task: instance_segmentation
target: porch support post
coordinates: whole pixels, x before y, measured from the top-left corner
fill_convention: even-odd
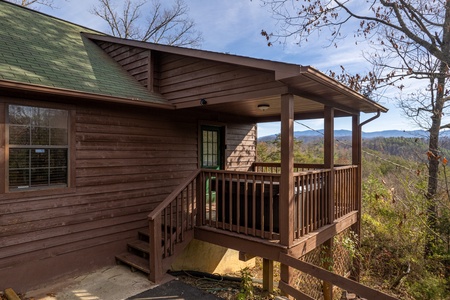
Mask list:
[[[334,143],[335,145],[334,136],[334,108],[327,106],[325,108],[324,133],[324,167],[331,170],[329,178],[328,192],[327,197],[327,203],[326,207],[328,208],[328,222],[329,224],[333,223],[334,219],[334,156]]]
[[[334,107],[325,106],[324,135],[324,167],[331,170],[329,177],[328,188],[328,192],[325,200],[326,202],[325,208],[329,208],[327,212],[329,224],[333,223],[334,219],[335,202],[334,173],[334,147],[335,143],[334,138]],[[333,238],[331,238],[323,244],[324,250],[323,252],[326,257],[323,261],[323,268],[329,270],[333,269]],[[333,286],[331,283],[323,281],[323,286],[324,300],[333,300]]]
[[[360,245],[361,223],[362,192],[361,185],[362,187],[362,129],[360,125],[360,115],[355,115],[352,119],[352,164],[357,166],[357,169],[355,181],[355,193],[356,201],[355,199],[356,207],[353,209],[357,210],[357,221],[353,226],[352,224],[351,230],[355,233],[356,237],[357,249],[359,250]],[[360,261],[356,258],[354,258],[352,271],[351,278],[356,281],[359,281],[360,277]]]
[[[285,94],[281,96],[281,177],[280,188],[279,211],[280,215],[279,218],[280,240],[282,245],[291,246],[293,243],[294,217],[294,183],[293,172],[294,158],[293,154],[294,146],[294,139],[293,135],[294,129],[294,98],[292,94]]]
[[[291,94],[283,94],[281,97],[281,174],[279,206],[279,219],[280,241],[281,244],[287,246],[288,248],[292,246],[294,238],[294,180],[293,175],[294,155],[293,157],[294,139],[293,135],[294,129],[294,96]],[[286,265],[281,264],[280,269],[280,280],[289,286],[292,282],[293,278],[292,273],[292,268]]]
[[[274,262],[271,260],[264,258],[263,259],[263,290],[267,291],[270,293],[274,292],[273,291],[273,278],[274,278],[273,274],[273,270]]]

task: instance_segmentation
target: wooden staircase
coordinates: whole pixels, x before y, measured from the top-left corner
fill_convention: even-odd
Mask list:
[[[133,272],[137,270],[144,272],[146,274],[150,274],[149,263],[149,248],[149,233],[143,230],[139,230],[137,234],[137,239],[131,241],[127,243],[127,251],[119,254],[115,256],[116,261],[118,264],[122,264],[129,265]]]
[[[156,282],[160,282],[164,274],[170,267],[177,257],[182,253],[184,249],[194,238],[194,230],[197,222],[197,201],[203,198],[201,191],[201,169],[196,170],[155,208],[147,217],[148,221],[148,228],[138,231],[136,240],[128,242],[127,247],[127,252],[122,253],[115,256],[117,263],[122,263],[130,266],[133,271],[139,270],[147,274],[150,281]]]

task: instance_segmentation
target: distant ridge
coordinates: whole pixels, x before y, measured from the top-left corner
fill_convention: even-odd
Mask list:
[[[424,130],[414,130],[410,131],[398,130],[384,130],[386,131],[368,132],[363,132],[362,135],[363,139],[369,139],[381,137],[384,138],[400,137],[411,138],[428,138],[428,132]],[[323,130],[313,131],[315,130],[309,130],[305,131],[294,131],[294,137],[299,139],[304,138],[308,138],[319,137],[323,135]],[[351,130],[334,130],[335,137],[351,137]],[[258,138],[258,140],[263,141],[275,140],[276,134]],[[441,137],[450,137],[450,131],[441,131]]]

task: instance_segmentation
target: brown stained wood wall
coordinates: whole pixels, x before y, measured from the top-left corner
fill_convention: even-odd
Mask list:
[[[159,92],[170,101],[175,104],[180,104],[184,102],[195,100],[203,98],[210,99],[216,97],[230,96],[255,91],[264,90],[268,90],[282,86],[282,84],[274,81],[274,73],[245,67],[239,67],[235,65],[170,54],[159,55],[155,76],[155,82],[158,82],[159,88]]]
[[[135,237],[137,229],[147,227],[147,215],[154,208],[185,178],[198,166],[197,148],[198,120],[208,119],[199,114],[186,114],[181,111],[155,111],[151,109],[114,108],[86,106],[76,106],[75,129],[76,151],[76,186],[68,191],[59,193],[44,191],[42,192],[0,193],[0,288],[7,288],[1,284],[21,284],[20,288],[27,288],[60,274],[71,272],[74,266],[73,255],[88,253],[93,257],[82,266],[77,266],[76,271],[95,264],[96,259],[109,257],[108,261],[112,263],[118,247],[125,247],[125,240]],[[227,124],[229,151],[229,166],[238,169],[247,168],[253,161],[251,156],[255,149],[255,125]],[[50,262],[57,259],[67,262],[63,257],[72,257],[72,264],[60,265],[58,270],[50,271],[46,278],[26,272],[34,262]],[[11,270],[20,268],[23,272],[16,276],[34,276],[18,278],[10,275]],[[2,177],[5,171],[3,155],[0,162]],[[0,100],[0,112],[6,106]],[[0,120],[1,125],[4,121],[4,115]],[[238,160],[241,152],[243,159]]]
[[[152,70],[151,63],[151,54],[150,50],[140,48],[136,48],[123,45],[106,42],[97,42],[98,45],[110,56],[117,62],[131,75],[137,80],[144,86],[148,88],[148,84],[152,84],[152,78],[151,74]]]
[[[226,151],[227,161],[227,170],[242,171],[247,171],[251,169],[252,165],[255,161],[256,155],[256,142],[257,138],[256,133],[256,125],[251,125],[231,124],[227,126],[227,147]]]
[[[111,57],[143,85],[150,90],[160,93],[175,105],[204,98],[211,99],[218,97],[227,97],[265,90],[270,91],[283,87],[284,85],[274,80],[274,72],[259,70],[247,67],[240,67],[236,65],[183,56],[174,54],[164,54],[154,51],[106,42],[97,41],[97,44]],[[151,65],[154,60],[155,64]]]

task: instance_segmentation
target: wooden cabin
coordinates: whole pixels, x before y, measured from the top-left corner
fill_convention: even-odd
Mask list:
[[[272,261],[282,262],[280,288],[287,294],[300,297],[290,284],[292,268],[308,269],[297,259],[351,226],[358,232],[361,200],[361,131],[360,114],[386,112],[385,108],[326,76],[312,67],[116,38],[28,9],[0,1],[0,183],[0,289],[11,287],[23,291],[71,274],[76,274],[123,260],[147,273],[151,281],[158,281],[184,247],[194,238],[264,258],[266,282],[270,281]],[[324,165],[296,164],[293,158],[293,121],[323,117],[325,126],[325,148]],[[281,164],[256,163],[257,122],[281,121]],[[334,118],[351,117],[353,126],[352,147],[352,164],[343,166],[334,164]],[[313,275],[334,282],[332,274]],[[126,252],[127,244],[144,258]]]

